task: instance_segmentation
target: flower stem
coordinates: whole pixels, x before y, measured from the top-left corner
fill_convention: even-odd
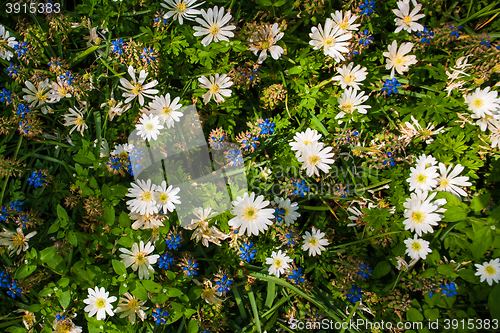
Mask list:
[[[5,192],[10,176],[8,175],[6,178],[4,184],[3,182],[2,190],[0,196],[0,205],[3,204],[3,200]],[[23,135],[20,135],[19,138],[16,149],[14,153],[13,161],[14,160],[16,159],[23,140]]]

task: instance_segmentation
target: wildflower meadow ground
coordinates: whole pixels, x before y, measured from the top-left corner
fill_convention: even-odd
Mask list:
[[[300,332],[500,332],[500,26],[498,1],[394,0],[218,0],[212,1],[190,0],[24,0],[0,2],[0,331],[13,333]]]

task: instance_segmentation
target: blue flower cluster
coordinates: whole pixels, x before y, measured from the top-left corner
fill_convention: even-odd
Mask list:
[[[24,103],[18,104],[17,109],[17,110],[16,114],[22,117],[23,119],[26,118],[26,113],[27,115],[30,111],[30,108],[28,104],[22,104]]]
[[[112,52],[117,53],[119,54],[117,55],[122,55],[123,51],[122,47],[124,44],[123,38],[122,40],[120,37],[120,39],[113,41],[112,42]]]
[[[457,295],[457,291],[456,284],[453,282],[450,283],[445,285],[440,285],[440,286],[442,289],[442,294],[448,297],[451,297]]]
[[[167,270],[174,266],[174,258],[172,254],[168,252],[164,252],[159,258],[158,260],[158,264],[159,268],[163,268],[163,269]]]
[[[0,271],[0,287],[8,289],[6,293],[7,293],[7,295],[14,299],[17,297],[21,297],[20,296],[23,291],[22,289],[18,287],[17,282],[14,280],[10,280],[10,274],[8,274],[4,271]]]
[[[227,274],[224,274],[222,278],[222,279],[216,281],[216,283],[218,287],[217,291],[225,294],[229,292],[231,287],[234,283],[234,281],[228,278]]]
[[[169,316],[168,311],[164,310],[163,307],[161,307],[154,310],[153,309],[152,315],[156,325],[163,324],[165,324],[167,320],[168,314]]]
[[[64,74],[60,75],[60,77],[65,84],[71,85],[74,80],[74,79],[71,75],[70,71],[68,71]]]
[[[355,303],[361,300],[362,298],[363,293],[361,289],[355,285],[352,285],[352,286],[349,293],[348,292],[346,296],[350,302]]]
[[[2,88],[2,91],[0,91],[0,102],[2,102],[6,101],[6,103],[10,103],[11,101],[11,97],[12,91],[9,90],[5,88]]]
[[[18,57],[20,57],[24,55],[29,51],[28,44],[27,42],[19,42],[13,47],[14,49],[17,53]]]
[[[41,172],[43,171],[33,171],[28,179],[29,184],[33,186],[34,186],[35,189],[45,186],[47,183],[47,181],[45,181],[46,176]]]
[[[187,265],[187,267],[183,267],[183,269],[188,277],[191,277],[195,275],[198,275],[197,271],[194,269],[197,269],[199,265],[191,260],[188,260]]]
[[[292,280],[297,286],[299,283],[303,283],[305,282],[304,275],[302,271],[302,268],[298,268],[294,270],[293,270],[291,275],[288,276],[288,279]]]
[[[365,29],[364,31],[360,32],[360,37],[361,37],[358,43],[362,45],[363,46],[367,46],[371,43],[373,43],[373,38],[369,30]]]
[[[181,237],[180,233],[172,233],[172,232],[168,234],[165,240],[165,244],[166,244],[169,250],[176,250],[181,248]]]
[[[257,249],[252,249],[254,245],[253,242],[249,242],[251,243],[244,243],[242,247],[239,247],[240,252],[240,256],[241,260],[243,260],[247,262],[250,262],[255,256],[257,252]]]
[[[359,265],[360,272],[359,270],[356,274],[362,277],[360,278],[367,279],[371,276],[372,272],[372,270],[370,266],[368,266],[368,264],[363,263]]]
[[[305,180],[301,180],[303,181],[298,181],[292,184],[298,189],[295,189],[293,192],[294,195],[300,194],[301,197],[304,197],[305,193],[305,192],[309,192],[309,188],[308,188],[306,183]]]
[[[390,96],[392,92],[393,93],[398,93],[398,91],[397,87],[401,86],[401,83],[398,82],[396,78],[391,79],[386,79],[386,83],[385,81],[384,86],[381,90],[383,91],[387,91],[387,95]]]
[[[428,29],[429,28],[424,28],[423,32],[418,32],[417,35],[418,37],[422,37],[421,43],[425,43],[430,44],[430,38],[434,36],[434,32]]]
[[[18,74],[17,70],[21,68],[18,66],[13,66],[15,65],[11,62],[9,67],[6,70],[8,74],[9,77],[13,77],[11,76],[16,75]]]
[[[361,14],[365,14],[368,16],[369,16],[374,13],[375,5],[375,1],[371,0],[372,1],[366,0],[361,4],[359,8],[361,9]]]
[[[272,122],[267,118],[266,118],[263,123],[260,123],[259,126],[261,129],[259,135],[271,135],[274,133],[276,124]]]

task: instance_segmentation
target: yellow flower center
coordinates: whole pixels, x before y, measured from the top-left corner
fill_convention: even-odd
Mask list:
[[[213,94],[218,93],[220,90],[219,86],[216,84],[212,85],[210,88],[210,92]]]
[[[12,238],[12,242],[14,246],[22,246],[24,244],[25,240],[25,239],[24,235],[20,233],[16,233]]]
[[[73,330],[73,326],[72,322],[68,320],[66,320],[58,322],[57,327],[57,331],[59,332],[68,333],[72,331]]]
[[[135,84],[133,90],[132,88],[132,93],[137,96],[137,95],[141,94],[141,93],[143,90],[142,85],[138,84]]]
[[[64,96],[67,94],[67,90],[63,87],[59,87],[58,90],[59,95]]]
[[[421,183],[425,183],[425,182],[427,178],[427,176],[423,174],[419,174],[421,175],[418,175],[416,181],[417,179],[417,182]]]
[[[424,214],[420,211],[416,211],[412,213],[412,217],[413,221],[420,224],[421,223],[424,221]]]
[[[485,268],[485,272],[489,275],[494,275],[496,272],[495,268],[491,266],[489,266]]]
[[[257,210],[253,207],[247,207],[244,212],[243,216],[246,220],[251,221],[255,220],[257,217]]]
[[[275,266],[279,268],[280,267],[282,266],[282,261],[280,259],[276,259],[274,263]]]
[[[344,79],[346,83],[351,83],[355,81],[355,76],[352,74],[348,74]]]
[[[311,144],[312,146],[312,142],[307,140],[303,141],[303,144],[306,145]]]
[[[144,201],[148,202],[152,200],[153,198],[153,196],[151,192],[147,191],[148,192],[144,192],[141,196],[141,200]]]
[[[173,110],[169,107],[164,107],[162,110],[162,114],[166,115],[171,113],[172,111]]]
[[[149,123],[145,125],[146,130],[151,131],[154,129],[154,125],[151,123]]]
[[[333,45],[331,44],[335,44],[336,40],[335,38],[329,36],[329,37],[324,38],[323,40],[323,44],[327,47],[329,47]]]
[[[346,30],[348,30],[349,26],[350,26],[346,17],[339,25],[339,28]]]
[[[186,7],[187,7],[185,3],[183,1],[179,3],[178,2],[176,6],[177,8],[177,12],[182,13],[184,13],[186,11]]]
[[[37,99],[38,97],[39,101],[44,102],[46,99],[47,101],[47,94],[43,94],[43,91],[39,91],[37,94]]]
[[[210,33],[215,36],[216,35],[219,33],[220,29],[220,27],[216,24],[212,25],[209,29]]]
[[[316,155],[311,155],[313,156],[309,156],[309,163],[316,166],[319,162],[320,161],[320,157]]]
[[[413,242],[411,246],[413,250],[417,251],[421,250],[422,247],[421,246],[419,242]]]
[[[446,178],[444,178],[439,181],[439,185],[441,188],[445,188],[449,187],[449,180]]]
[[[409,16],[404,16],[403,21],[405,25],[410,26],[411,21],[412,23],[412,18]]]
[[[405,60],[404,57],[400,56],[395,56],[394,61],[397,66],[403,66],[405,64]]]
[[[100,298],[96,300],[95,306],[98,307],[100,309],[104,308],[106,306],[106,302],[105,299],[101,298]]]
[[[479,108],[483,106],[484,104],[483,100],[478,98],[476,99],[475,99],[473,103],[474,107]]]
[[[83,126],[85,123],[84,119],[81,117],[77,117],[75,121],[75,124],[79,126]]]
[[[203,289],[203,298],[206,299],[210,298],[214,296],[215,292],[213,289],[214,288],[205,288],[207,289]]]
[[[352,113],[353,109],[353,104],[350,100],[349,102],[347,102],[340,107],[341,109],[347,113]]]
[[[139,265],[143,265],[146,261],[146,254],[142,252],[140,252],[135,255],[135,263]]]
[[[168,194],[164,193],[161,193],[159,197],[160,201],[163,203],[167,201],[169,197]]]
[[[316,246],[318,243],[317,239],[313,237],[314,238],[311,238],[309,242],[311,246]]]
[[[135,310],[138,306],[138,300],[135,298],[134,298],[127,303],[127,307],[131,310]]]

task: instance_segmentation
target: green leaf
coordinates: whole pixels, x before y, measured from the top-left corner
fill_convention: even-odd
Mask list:
[[[477,283],[477,281],[478,277],[475,275],[475,271],[472,269],[462,269],[457,272],[460,277],[464,280],[471,283]]]
[[[492,290],[489,294],[488,299],[488,303],[490,310],[491,317],[492,319],[496,319],[500,321],[500,302],[498,301],[500,298],[500,283],[496,283]]]
[[[14,277],[16,279],[22,279],[29,276],[30,275],[36,270],[37,266],[38,265],[26,264],[22,264],[16,271]]]
[[[180,289],[168,287],[167,289],[167,293],[166,294],[170,297],[178,297],[184,294]]]
[[[488,204],[491,197],[491,193],[485,193],[475,197],[471,200],[470,207],[473,211],[478,212],[484,209]]]
[[[55,223],[54,223],[50,226],[48,230],[48,234],[54,233],[58,231],[60,226],[61,225],[57,222]]]
[[[462,207],[454,206],[452,207],[454,208],[450,208],[445,211],[444,214],[443,222],[455,222],[465,220],[467,217],[467,213]]]
[[[71,245],[76,247],[78,244],[78,240],[76,236],[75,232],[71,231],[69,231],[67,235],[67,239],[68,241]]]
[[[135,281],[134,285],[134,289],[131,291],[132,295],[133,295],[140,300],[144,301],[148,300],[148,294],[146,290],[143,286],[139,281]]]
[[[142,280],[142,283],[145,289],[150,292],[153,293],[157,293],[161,291],[162,290],[162,286],[150,280]]]
[[[488,226],[483,226],[477,230],[474,235],[473,241],[471,246],[471,250],[474,258],[476,260],[480,259],[492,245],[493,241],[492,229]]]
[[[80,53],[71,60],[70,67],[74,66],[75,65],[81,61],[90,54],[92,53],[100,47],[101,46],[93,46]]]
[[[187,333],[197,333],[199,328],[199,324],[198,324],[197,320],[190,320],[187,327]]]
[[[54,247],[49,247],[39,252],[40,254],[40,260],[44,263],[46,263],[53,259],[56,253],[56,248]]]
[[[423,321],[424,318],[420,311],[414,308],[408,308],[410,309],[406,312],[407,320],[413,322],[419,322]]]
[[[191,301],[193,301],[197,299],[201,296],[203,287],[201,286],[195,286],[191,287],[188,293],[188,296]]]
[[[130,227],[131,225],[131,221],[128,214],[126,212],[122,211],[120,214],[119,219],[119,223],[122,228]]]
[[[433,321],[439,319],[439,310],[437,309],[426,309],[424,312],[425,318],[428,320]]]
[[[114,224],[115,220],[115,212],[114,207],[110,206],[106,206],[105,209],[104,214],[106,222],[110,226]]]
[[[57,283],[61,288],[65,288],[69,283],[70,281],[70,279],[66,277],[62,277]]]
[[[176,274],[175,273],[171,271],[167,271],[167,278],[170,280],[174,280],[176,276]]]
[[[454,268],[453,266],[444,264],[437,267],[438,274],[439,273],[445,276],[450,276],[453,274]]]
[[[71,293],[68,289],[67,291],[62,292],[60,299],[59,297],[59,301],[60,303],[62,308],[65,309],[68,307],[71,301]]]
[[[57,206],[57,214],[60,221],[61,227],[65,227],[67,224],[69,220],[68,214],[67,213],[65,209],[59,204]]]
[[[383,261],[378,263],[377,264],[373,271],[372,278],[378,278],[382,277],[386,275],[390,272],[392,267],[389,261]]]
[[[127,273],[125,265],[120,261],[113,259],[112,261],[112,265],[115,272],[117,274],[121,276],[122,275],[127,275]]]
[[[296,66],[289,69],[287,73],[290,74],[298,74],[302,72],[302,70],[301,66]],[[269,0],[265,0],[267,1]]]

